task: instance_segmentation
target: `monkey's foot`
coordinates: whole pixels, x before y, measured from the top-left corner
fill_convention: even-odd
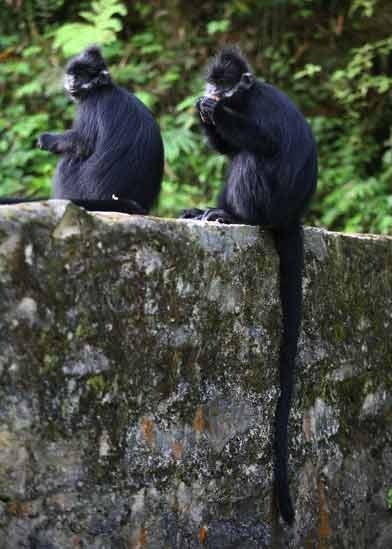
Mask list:
[[[180,218],[185,219],[192,219],[204,221],[213,221],[226,224],[233,224],[238,223],[238,219],[237,219],[224,210],[219,208],[207,208],[206,210],[202,210],[197,208],[183,210]]]
[[[192,208],[190,209],[184,209],[181,214],[180,217],[182,219],[198,219],[198,220],[202,219],[202,217],[205,211],[198,208]]]
[[[238,220],[231,215],[223,209],[215,208],[210,208],[205,210],[203,214],[200,218],[203,221],[213,221],[225,224],[233,224],[238,223]]]

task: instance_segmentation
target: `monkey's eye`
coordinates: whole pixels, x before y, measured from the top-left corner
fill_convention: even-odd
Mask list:
[[[217,82],[217,87],[218,85],[220,89],[224,90],[231,89],[232,86],[232,82],[225,78],[223,78],[218,81]]]
[[[91,76],[95,75],[95,71],[91,69],[91,67],[86,66],[82,65],[78,65],[73,69],[71,74],[75,77],[78,78],[83,78]]]

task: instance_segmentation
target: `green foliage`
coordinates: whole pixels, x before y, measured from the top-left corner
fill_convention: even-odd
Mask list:
[[[91,2],[90,11],[83,11],[78,14],[86,22],[82,23],[69,23],[61,26],[54,32],[54,47],[61,49],[65,56],[72,56],[92,44],[109,44],[115,40],[117,33],[121,31],[122,27],[121,21],[117,16],[126,16],[127,10],[123,3],[118,0],[95,0]]]
[[[295,73],[293,78],[297,80],[308,77],[313,77],[322,71],[322,69],[320,65],[316,65],[311,63],[307,63],[303,68]]]
[[[332,3],[321,0],[229,0],[225,2],[201,2],[197,7],[184,0],[163,0],[158,4],[138,1],[131,3],[119,0],[25,0],[7,3],[0,22],[0,194],[49,194],[56,157],[35,147],[37,136],[44,131],[57,131],[69,127],[75,109],[62,91],[62,69],[65,59],[92,43],[102,44],[114,78],[121,85],[132,90],[156,115],[162,128],[166,157],[163,191],[156,214],[175,216],[183,207],[212,205],[225,174],[226,159],[208,149],[198,123],[194,107],[195,99],[203,93],[203,68],[209,56],[224,43],[240,41],[257,74],[287,92],[306,114],[317,138],[319,153],[319,187],[309,215],[309,222],[338,230],[382,232],[392,234],[392,141],[390,123],[392,116],[392,37],[390,25],[392,6],[389,0],[344,0]]]
[[[353,0],[352,4],[349,11],[350,15],[357,15],[355,14],[360,13],[367,17],[372,17],[378,0]]]
[[[174,116],[163,115],[161,122],[164,129],[163,134],[166,162],[165,177],[163,187],[163,198],[160,208],[161,215],[170,215],[192,205],[192,207],[205,207],[214,202],[221,182],[223,178],[223,171],[225,160],[224,156],[209,155],[205,148],[205,144],[200,132],[196,131],[196,114],[193,106],[196,100],[196,96],[189,96],[176,107]]]
[[[39,44],[25,48],[20,55],[13,55],[8,62],[0,64],[0,89],[4,89],[4,94],[0,94],[0,104],[1,108],[0,121],[0,182],[1,194],[6,195],[20,194],[28,196],[36,194],[47,196],[50,192],[50,184],[56,160],[55,158],[36,148],[36,141],[39,134],[47,130],[50,123],[50,115],[46,108],[46,96],[52,96],[52,111],[58,120],[65,111],[66,101],[62,92],[58,95],[59,88],[56,84],[55,68],[49,69],[46,61],[42,54],[43,48]],[[30,73],[33,66],[36,73],[35,79],[31,79]],[[52,125],[53,129],[60,129],[64,126],[58,123]]]
[[[359,48],[354,48],[350,53],[349,61],[344,68],[336,70],[333,74],[331,80],[336,98],[340,102],[349,108],[352,113],[356,115],[359,107],[365,110],[368,106],[368,100],[370,93],[374,93],[379,96],[383,96],[390,92],[392,88],[392,77],[384,73],[373,75],[372,70],[376,60],[388,59],[388,55],[392,53],[392,37],[367,44]]]
[[[219,33],[228,31],[230,27],[230,21],[228,20],[221,20],[219,21],[210,21],[207,25],[207,31],[209,35],[211,35]]]
[[[382,175],[378,178],[369,174],[368,167],[377,153],[377,145],[369,138],[364,137],[355,121],[349,125],[346,120],[339,118],[327,118],[318,117],[311,120],[317,140],[320,153],[318,201],[313,205],[312,213],[317,216],[321,225],[353,232],[378,232],[385,233],[392,232],[392,219],[391,215],[392,197],[389,181],[391,174],[391,150],[387,149],[382,158]]]
[[[36,136],[48,127],[48,114],[42,113],[28,115],[22,105],[9,109],[7,119],[0,117],[0,127],[4,128],[0,135],[0,154],[1,190],[4,195],[21,194],[29,195],[42,190],[45,195],[49,194],[49,180],[54,168],[54,159],[50,158],[44,153],[34,149]],[[47,184],[41,184],[43,179],[47,179]]]

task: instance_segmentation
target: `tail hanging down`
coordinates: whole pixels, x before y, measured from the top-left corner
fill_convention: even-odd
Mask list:
[[[290,495],[287,470],[288,452],[288,423],[293,392],[295,369],[295,362],[301,322],[302,298],[302,275],[304,258],[303,239],[302,227],[298,224],[286,228],[274,230],[275,244],[280,261],[280,293],[283,322],[283,330],[280,351],[279,369],[280,387],[280,395],[277,403],[275,415],[275,431],[273,451],[274,455],[274,489],[281,516],[289,524],[293,523],[295,515]]]

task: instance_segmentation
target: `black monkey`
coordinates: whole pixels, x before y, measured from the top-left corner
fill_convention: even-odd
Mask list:
[[[60,156],[53,182],[53,198],[68,199],[89,210],[118,211],[128,213],[148,213],[159,195],[163,171],[163,146],[159,127],[148,109],[131,93],[115,85],[112,80],[98,46],[92,46],[70,60],[65,69],[64,88],[77,105],[77,113],[71,129],[61,134],[43,133],[38,140],[38,146]],[[27,201],[25,199],[0,198],[0,204],[9,204]]]
[[[255,79],[247,62],[237,47],[225,47],[213,60],[207,71],[205,96],[198,100],[197,106],[204,130],[212,147],[231,158],[228,173],[219,198],[217,208],[210,208],[205,211],[194,209],[184,211],[182,217],[231,223],[246,223],[271,229],[280,261],[280,292],[283,320],[283,331],[280,349],[280,392],[275,415],[274,458],[274,493],[282,516],[286,522],[292,523],[295,518],[288,485],[287,464],[287,432],[294,380],[295,361],[301,321],[302,297],[303,237],[301,218],[315,190],[317,181],[317,149],[310,127],[301,113],[286,95],[271,85]]]

